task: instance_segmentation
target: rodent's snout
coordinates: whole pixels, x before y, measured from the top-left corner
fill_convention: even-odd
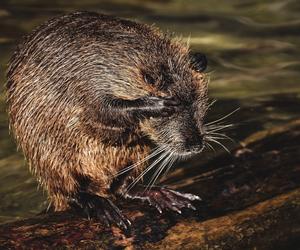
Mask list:
[[[199,153],[204,149],[205,139],[205,131],[203,127],[203,115],[201,103],[199,105],[199,99],[195,98],[191,95],[187,97],[174,94],[166,97],[153,97],[154,100],[159,99],[163,106],[159,116],[148,121],[143,127],[144,131],[150,131],[149,134],[152,139],[158,144],[164,147],[179,156],[191,156]]]
[[[184,144],[185,150],[186,152],[194,154],[200,153],[203,150],[204,146],[204,135],[200,134],[196,134],[186,139]]]
[[[198,119],[202,120],[201,116],[197,117],[197,109],[192,103],[184,102],[180,102],[180,100],[177,100],[176,112],[171,120],[172,125],[169,126],[169,133],[171,133],[170,137],[176,139],[169,140],[169,144],[174,148],[179,155],[192,155],[200,153],[204,149],[205,139],[205,132],[201,121],[197,120]]]

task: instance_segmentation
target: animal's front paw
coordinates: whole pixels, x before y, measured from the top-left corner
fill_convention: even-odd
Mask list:
[[[196,208],[192,205],[192,201],[201,200],[201,198],[195,195],[188,193],[182,193],[167,188],[161,187],[154,187],[150,190],[141,190],[134,192],[134,190],[131,194],[127,194],[127,198],[138,199],[146,202],[150,205],[156,208],[161,214],[163,210],[168,210],[176,212],[180,214],[183,208],[187,208],[189,209],[196,210]]]
[[[107,198],[84,192],[80,192],[75,198],[71,198],[70,201],[71,206],[81,213],[83,213],[89,218],[94,217],[102,221],[107,226],[111,226],[113,223],[123,230],[127,230],[131,227],[131,222],[125,217],[119,209],[112,201]]]
[[[180,106],[180,102],[174,98],[169,96],[167,97],[148,97],[149,107],[149,114],[152,114],[152,117],[160,117],[169,116],[175,113],[179,110]]]

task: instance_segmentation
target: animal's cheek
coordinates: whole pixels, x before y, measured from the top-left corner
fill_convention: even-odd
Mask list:
[[[159,136],[155,128],[155,121],[152,120],[154,119],[147,119],[140,121],[139,126],[142,132],[148,136],[149,136],[151,140],[156,141],[159,139]]]

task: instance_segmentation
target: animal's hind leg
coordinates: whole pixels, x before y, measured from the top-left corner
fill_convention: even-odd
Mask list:
[[[131,224],[129,220],[125,217],[117,206],[113,203],[111,199],[97,195],[82,191],[77,193],[76,197],[71,199],[71,203],[73,208],[74,208],[81,213],[83,213],[89,218],[93,217],[100,220],[108,226],[115,224],[124,230],[128,230]]]
[[[123,230],[127,230],[131,224],[129,220],[125,217],[117,206],[113,203],[112,199],[109,195],[109,190],[102,187],[101,189],[98,181],[87,176],[80,176],[80,178],[77,178],[79,187],[77,192],[73,196],[69,197],[69,203],[72,208],[76,211],[85,216],[89,218],[96,218],[98,219],[108,226],[115,224]]]

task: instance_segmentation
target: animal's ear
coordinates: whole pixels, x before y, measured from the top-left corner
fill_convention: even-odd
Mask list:
[[[195,53],[190,53],[190,57],[191,65],[193,69],[194,70],[198,72],[203,72],[207,67],[208,62],[206,56],[202,53],[199,52]]]

